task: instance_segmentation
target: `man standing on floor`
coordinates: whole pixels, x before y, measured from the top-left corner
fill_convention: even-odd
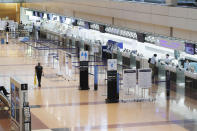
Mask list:
[[[5,32],[6,30],[6,44],[8,44],[9,34],[10,26],[9,28],[9,23],[7,21]]]
[[[156,65],[157,59],[156,61],[157,54],[154,54],[150,61],[150,67],[152,70],[152,83],[155,83],[156,69]]]
[[[38,83],[38,87],[41,87],[41,77],[43,72],[43,68],[40,64],[39,62],[38,64],[35,68],[36,76],[37,74]]]

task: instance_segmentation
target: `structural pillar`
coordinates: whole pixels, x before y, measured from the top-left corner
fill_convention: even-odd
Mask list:
[[[166,0],[166,4],[170,6],[177,6],[177,0]]]

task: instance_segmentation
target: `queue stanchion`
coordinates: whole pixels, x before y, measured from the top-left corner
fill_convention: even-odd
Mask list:
[[[96,91],[98,88],[98,66],[96,65],[94,65],[94,90]]]
[[[104,76],[104,88],[102,96],[107,96],[107,66],[105,64],[103,70],[105,71],[103,72]],[[102,69],[101,68],[101,70],[102,70]]]
[[[107,96],[106,103],[115,103],[119,102],[119,94],[118,81],[117,83],[118,79],[117,66],[117,59],[108,59],[107,64]]]
[[[6,31],[6,44],[10,43],[9,42],[8,40],[9,38],[9,33],[10,32]]]
[[[79,86],[79,90],[89,90],[89,79],[88,64],[88,59],[89,61],[88,56],[88,51],[80,51],[80,66],[79,70],[80,68],[80,73],[79,78],[80,76],[79,81],[80,85]]]

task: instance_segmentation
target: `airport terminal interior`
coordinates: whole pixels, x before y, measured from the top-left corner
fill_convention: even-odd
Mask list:
[[[73,0],[0,0],[0,131],[146,131],[197,131],[197,7],[197,0]]]

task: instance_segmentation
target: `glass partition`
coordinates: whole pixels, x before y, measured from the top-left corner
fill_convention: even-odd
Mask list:
[[[75,48],[75,38],[72,37],[72,48]]]
[[[164,80],[165,80],[166,76],[166,74],[165,65],[164,65],[159,62],[157,66],[158,68],[158,79],[159,81]]]
[[[65,45],[67,49],[68,47],[69,49],[69,38],[67,36],[66,41]]]
[[[75,53],[74,54],[77,52],[75,48],[76,48],[76,41],[74,37],[72,37],[72,42],[71,49],[71,53]]]
[[[84,51],[84,41],[82,39],[80,42],[80,51]]]
[[[122,52],[121,54],[119,47],[117,50],[117,61],[118,67],[117,65],[118,69],[118,72],[121,76],[122,74],[123,67],[122,62]]]
[[[176,83],[179,85],[184,85],[185,81],[185,77],[184,70],[177,68],[176,71],[177,75],[176,79]]]
[[[134,56],[131,52],[130,57],[130,68],[136,68],[136,56]]]

